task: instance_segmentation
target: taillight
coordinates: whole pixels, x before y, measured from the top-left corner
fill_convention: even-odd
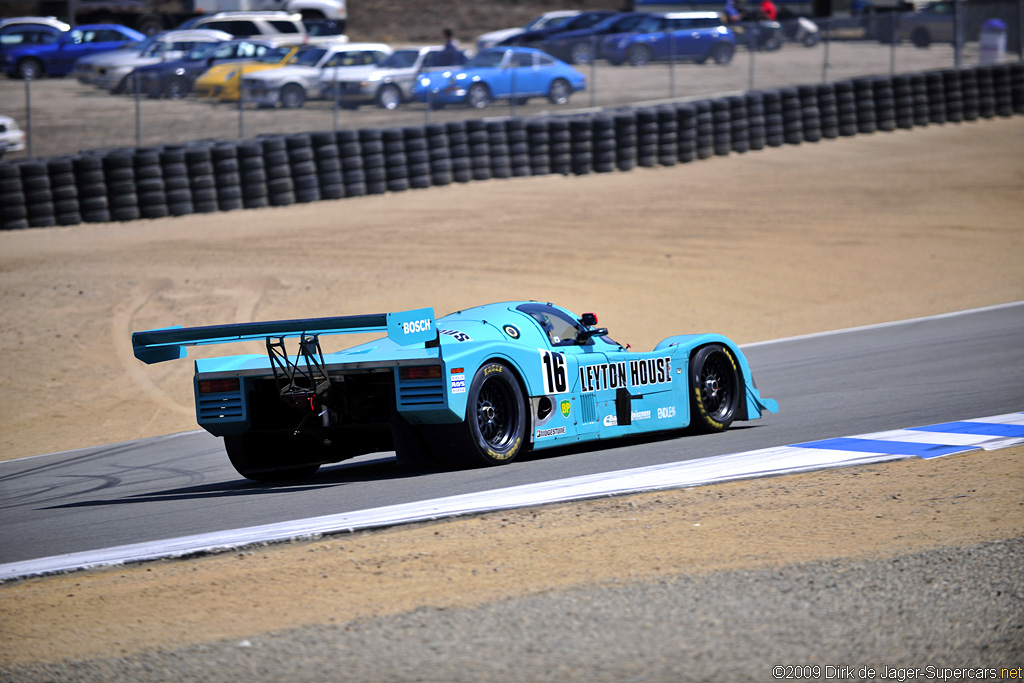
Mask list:
[[[435,379],[441,378],[441,367],[437,365],[432,365],[428,366],[408,366],[399,368],[399,376],[401,380],[412,380]]]
[[[220,379],[200,380],[198,384],[199,388],[199,393],[204,394],[218,393],[237,392],[240,388],[240,381],[237,377]]]

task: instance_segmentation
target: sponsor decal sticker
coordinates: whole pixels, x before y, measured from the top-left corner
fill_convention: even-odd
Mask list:
[[[541,359],[541,372],[544,384],[544,394],[556,394],[565,393],[569,390],[565,354],[550,351],[543,349],[538,349]]]
[[[465,374],[452,374],[450,378],[451,394],[462,394],[466,392]]]
[[[617,389],[628,387],[641,387],[667,383],[671,382],[671,356],[649,358],[579,366],[580,389],[586,392]]]
[[[451,330],[437,329],[438,333],[450,336],[457,341],[461,342],[465,342],[472,341],[471,337],[466,333],[459,331],[455,330]]]
[[[520,335],[519,329],[513,325],[505,325],[503,328],[504,333],[513,339],[519,339]]]
[[[568,418],[571,412],[571,402],[568,400],[563,400],[560,405],[561,411],[563,417]]]
[[[421,332],[427,332],[431,330],[432,322],[431,320],[427,318],[401,323],[403,332],[405,334],[413,334]]]
[[[553,427],[555,428],[537,429],[536,432],[536,438],[541,438],[559,435],[563,435],[567,432],[565,427]]]
[[[642,411],[631,411],[631,420],[635,422],[636,421],[647,420],[651,418],[651,410],[644,410]],[[603,426],[618,426],[617,416],[613,414],[604,417],[603,422]]]

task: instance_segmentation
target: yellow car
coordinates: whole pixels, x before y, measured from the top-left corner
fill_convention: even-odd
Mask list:
[[[204,72],[194,83],[194,92],[199,97],[217,98],[222,101],[239,101],[241,74],[276,68],[284,65],[304,46],[284,45],[267,51],[257,60],[216,65]]]

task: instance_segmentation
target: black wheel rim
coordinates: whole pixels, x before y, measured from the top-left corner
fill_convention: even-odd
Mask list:
[[[701,401],[707,414],[714,419],[723,421],[729,417],[732,412],[736,396],[736,374],[730,361],[723,353],[719,352],[710,355],[705,361],[700,371],[699,380],[699,385],[701,392]]]
[[[518,417],[514,393],[505,381],[493,378],[484,382],[479,391],[476,404],[477,423],[481,437],[492,448],[499,451],[507,448],[512,439]]]

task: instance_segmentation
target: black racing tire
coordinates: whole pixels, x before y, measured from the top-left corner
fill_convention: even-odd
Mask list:
[[[304,105],[306,98],[306,94],[305,90],[301,85],[294,83],[289,83],[282,87],[279,98],[282,107],[287,109],[300,108]]]
[[[468,88],[466,99],[466,103],[470,108],[477,109],[483,109],[487,107],[491,101],[492,97],[491,93],[486,84],[480,83],[475,83]]]
[[[695,430],[708,433],[725,431],[730,426],[737,414],[741,397],[740,373],[734,354],[726,347],[716,343],[699,348],[691,359],[690,370],[691,412],[691,423]]]
[[[300,449],[314,448],[308,441],[284,435],[246,433],[241,435],[224,437],[225,447],[230,463],[241,476],[255,481],[268,482],[305,478],[313,475],[320,467],[319,463],[293,465],[289,464],[288,457]]]
[[[477,370],[467,390],[466,420],[461,424],[450,427],[453,438],[447,441],[451,452],[443,455],[464,466],[492,466],[508,464],[523,450],[527,443],[528,414],[524,394],[518,379],[507,364],[495,361],[486,363]]]
[[[559,78],[552,82],[548,94],[548,99],[552,104],[561,105],[567,104],[572,93],[572,89],[569,83],[564,79]]]
[[[379,107],[386,110],[395,110],[402,104],[403,98],[401,91],[398,87],[392,84],[386,84],[379,89],[376,97],[376,101]]]

